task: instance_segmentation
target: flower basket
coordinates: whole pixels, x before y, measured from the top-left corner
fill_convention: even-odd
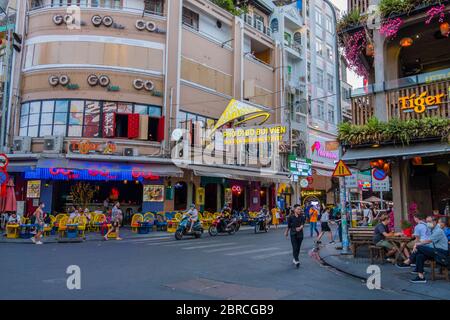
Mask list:
[[[407,228],[403,230],[403,234],[408,237],[412,237],[413,229],[413,227],[408,227],[410,228]]]

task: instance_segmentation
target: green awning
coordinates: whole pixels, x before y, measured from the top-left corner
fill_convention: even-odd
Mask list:
[[[343,155],[342,160],[347,161],[366,160],[391,157],[402,157],[406,158],[418,156],[432,156],[450,153],[450,144],[443,142],[432,142],[428,143],[424,143],[401,146],[401,145],[382,146],[377,148],[360,148],[350,149]]]

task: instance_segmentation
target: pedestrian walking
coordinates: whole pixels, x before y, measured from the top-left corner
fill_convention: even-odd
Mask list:
[[[296,204],[294,207],[294,213],[288,216],[288,226],[285,232],[285,236],[288,237],[288,234],[290,234],[291,242],[293,253],[293,262],[298,269],[300,265],[299,256],[300,250],[303,239],[303,230],[305,223],[305,216],[302,214],[300,205]]]
[[[41,240],[42,235],[44,230],[44,214],[43,210],[45,206],[43,202],[40,202],[38,207],[33,214],[34,218],[35,217],[36,231],[37,232],[35,236],[31,238],[31,241],[36,244],[39,245],[43,244]]]
[[[317,236],[319,235],[319,230],[318,232],[317,225],[318,217],[319,213],[315,206],[310,209],[310,236],[313,237],[313,231],[315,231]]]
[[[320,244],[322,236],[326,233],[328,233],[330,242],[328,243],[333,244],[334,242],[332,232],[329,225],[330,217],[330,209],[328,208],[326,208],[322,214],[320,219],[321,225],[321,231],[317,239],[316,243]]]
[[[274,208],[273,210],[272,208],[272,223],[275,227],[275,229],[278,229],[278,226],[280,222],[280,210],[278,208]]]
[[[111,232],[115,232],[116,236],[116,240],[122,240],[122,238],[120,238],[119,233],[120,225],[122,221],[122,212],[120,208],[120,204],[118,201],[113,207],[111,213],[111,227],[108,231],[104,237],[105,240],[108,240],[108,237]]]

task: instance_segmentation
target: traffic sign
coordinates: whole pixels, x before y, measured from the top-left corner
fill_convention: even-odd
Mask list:
[[[342,160],[338,160],[340,161],[338,162],[332,176],[335,177],[340,177],[351,176],[352,174],[348,167],[345,164]]]
[[[300,182],[300,186],[303,188],[307,188],[309,184],[308,180],[306,179],[301,179]]]
[[[375,168],[374,168],[372,172],[372,174],[373,178],[377,180],[382,181],[386,178],[387,174],[383,169]]]

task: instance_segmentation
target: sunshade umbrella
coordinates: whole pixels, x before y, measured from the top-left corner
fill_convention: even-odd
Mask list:
[[[365,201],[372,202],[383,202],[386,200],[383,200],[377,197],[373,196],[370,197],[366,199],[365,200]]]
[[[0,211],[3,212],[16,212],[17,210],[17,204],[14,187],[14,183],[12,178],[10,178],[7,184],[5,197],[2,197],[1,201],[0,202]]]

